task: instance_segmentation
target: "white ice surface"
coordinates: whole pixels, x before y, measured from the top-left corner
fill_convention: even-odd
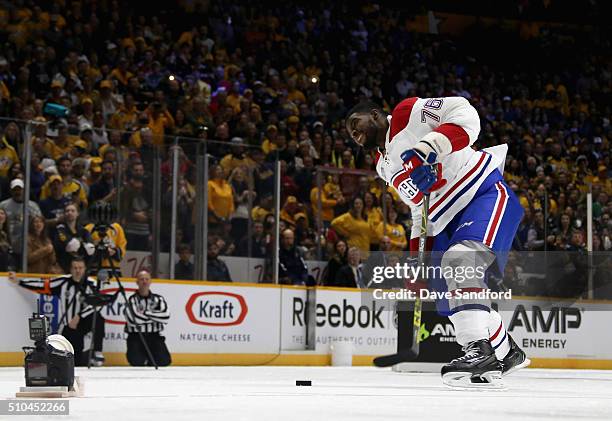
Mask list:
[[[52,418],[98,421],[145,420],[149,421],[210,420],[236,421],[241,420],[317,421],[322,420],[403,420],[407,421],[440,420],[612,420],[612,371],[525,369],[506,378],[507,392],[455,391],[442,386],[439,374],[423,373],[395,373],[388,369],[349,367],[172,367],[156,370],[148,368],[108,368],[76,369],[85,382],[85,397],[70,399],[70,416]],[[20,386],[24,386],[23,368],[0,368],[0,399],[12,398]],[[295,380],[312,380],[312,387],[295,387]],[[18,420],[51,418],[18,416],[10,418]]]

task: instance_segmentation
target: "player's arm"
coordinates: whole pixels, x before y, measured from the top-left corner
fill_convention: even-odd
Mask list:
[[[412,181],[421,192],[428,193],[439,189],[445,185],[446,181],[442,176],[442,169],[439,162],[449,155],[468,147],[476,141],[480,128],[480,120],[477,112],[464,97],[447,97],[445,98],[431,98],[420,101],[421,107],[417,111],[416,116],[420,118],[420,123],[427,125],[433,130],[428,133],[411,149],[404,151],[401,156],[404,166]]]
[[[420,111],[421,122],[429,125],[433,130],[423,137],[414,148],[422,153],[426,157],[431,153],[435,153],[438,162],[450,154],[461,150],[473,144],[477,139],[480,129],[480,120],[476,110],[464,97],[447,97],[426,99]]]

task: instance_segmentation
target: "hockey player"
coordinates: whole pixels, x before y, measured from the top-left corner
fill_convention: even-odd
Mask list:
[[[476,292],[486,290],[486,273],[482,270],[473,272],[475,276],[465,279],[452,276],[464,267],[485,267],[488,272],[495,270],[500,277],[505,265],[505,252],[509,250],[523,212],[518,200],[502,178],[507,146],[502,145],[478,151],[470,147],[477,139],[480,129],[478,113],[466,99],[461,97],[429,98],[414,98],[403,99],[388,116],[375,102],[361,102],[348,112],[346,123],[348,132],[355,142],[367,150],[376,152],[376,169],[379,176],[396,189],[401,199],[411,207],[413,221],[410,244],[411,253],[417,250],[423,195],[430,194],[427,249],[432,251],[432,264],[438,255],[437,263],[444,269],[442,279],[429,280],[431,287],[441,291],[460,292]],[[529,361],[507,332],[499,314],[491,308],[490,300],[468,299],[439,300],[437,304],[439,312],[448,316],[454,325],[457,342],[463,347],[464,355],[442,367],[442,381],[449,386],[492,388],[504,387],[500,377],[528,365]]]

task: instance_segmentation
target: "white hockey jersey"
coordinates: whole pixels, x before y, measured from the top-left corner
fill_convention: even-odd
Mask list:
[[[411,199],[415,196],[416,188],[404,170],[401,156],[404,151],[414,148],[419,141],[424,140],[436,150],[442,170],[442,177],[448,181],[441,189],[431,193],[430,199],[428,235],[434,236],[440,233],[453,218],[459,212],[468,205],[482,183],[491,172],[498,168],[502,171],[508,146],[502,145],[480,151],[474,150],[471,146],[477,139],[480,129],[480,120],[477,112],[464,97],[427,98],[415,98],[407,99],[398,104],[388,118],[390,125],[387,135],[384,154],[378,153],[376,157],[376,169],[379,176],[396,189],[401,199],[411,207],[413,222],[411,238],[418,238],[422,199],[417,206]]]

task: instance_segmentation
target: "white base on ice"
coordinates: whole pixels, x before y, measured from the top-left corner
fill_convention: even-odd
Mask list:
[[[84,384],[82,380],[79,376],[75,376],[75,378],[73,386],[69,388],[66,386],[43,386],[33,387],[23,386],[19,388],[19,392],[14,393],[16,398],[58,398],[81,397],[83,396],[84,388]]]
[[[77,374],[86,381],[86,398],[70,400],[70,416],[62,418],[92,421],[125,420],[167,421],[200,420],[212,421],[221,420],[311,421],[318,420],[351,421],[394,420],[465,420],[510,421],[574,420],[587,421],[612,419],[612,371],[524,369],[504,379],[509,391],[481,393],[451,390],[442,384],[439,373],[396,373],[390,370],[371,367],[163,367],[159,369],[122,367],[76,368]],[[0,368],[0,399],[11,398],[24,382],[24,367]],[[295,380],[312,380],[312,387],[295,386]]]

